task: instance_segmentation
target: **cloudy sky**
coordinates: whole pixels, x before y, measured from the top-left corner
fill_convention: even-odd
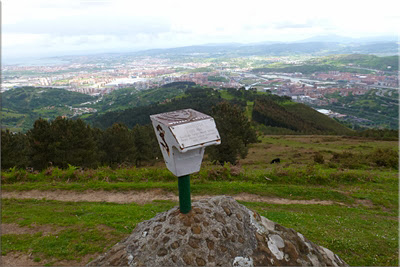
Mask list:
[[[1,4],[2,38],[2,53],[3,59],[23,57],[36,57],[90,53],[128,51],[134,51],[153,48],[164,48],[199,44],[235,42],[244,43],[271,41],[295,41],[318,35],[332,34],[350,37],[360,37],[390,35],[398,36],[400,28],[399,1],[395,0],[366,1],[352,0],[300,0],[293,1],[283,0],[274,1],[256,0],[202,0],[198,1],[180,0],[66,0],[3,0]]]

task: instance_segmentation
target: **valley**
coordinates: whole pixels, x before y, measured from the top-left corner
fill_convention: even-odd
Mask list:
[[[58,115],[70,118],[88,118],[110,112],[170,101],[174,98],[182,96],[186,88],[196,85],[205,88],[214,88],[222,92],[230,88],[244,88],[289,97],[294,101],[306,104],[315,108],[328,110],[329,116],[337,119],[351,128],[383,128],[398,129],[398,121],[396,112],[398,105],[398,56],[380,56],[364,54],[340,54],[335,50],[321,54],[319,45],[313,46],[307,43],[294,45],[290,47],[314,47],[310,50],[294,53],[278,53],[277,47],[272,45],[262,46],[267,50],[257,50],[251,55],[231,51],[244,51],[250,47],[231,47],[211,46],[206,48],[200,47],[186,47],[168,50],[145,51],[141,53],[94,55],[85,57],[75,56],[58,58],[57,65],[3,65],[3,76],[2,97],[3,101],[2,126],[16,132],[27,131],[37,118],[55,119]]]

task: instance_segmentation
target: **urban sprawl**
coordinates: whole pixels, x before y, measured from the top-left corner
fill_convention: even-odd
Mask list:
[[[132,61],[128,63],[116,63],[107,65],[103,63],[74,63],[51,66],[3,66],[3,73],[6,73],[2,86],[2,92],[11,88],[23,86],[52,87],[59,88],[91,95],[103,95],[122,88],[133,87],[139,90],[154,88],[173,82],[186,81],[194,82],[199,85],[217,88],[254,88],[260,91],[269,91],[274,94],[290,96],[294,101],[322,105],[327,104],[331,101],[337,101],[333,98],[324,98],[326,94],[337,92],[344,97],[350,93],[354,95],[364,94],[371,89],[397,89],[399,85],[397,75],[378,70],[372,74],[362,74],[336,71],[318,72],[307,75],[300,73],[282,73],[260,72],[254,73],[250,67],[236,66],[230,62],[209,63],[201,62],[172,63],[167,59],[153,58],[149,57]],[[281,58],[269,58],[269,60],[285,63],[292,62]]]

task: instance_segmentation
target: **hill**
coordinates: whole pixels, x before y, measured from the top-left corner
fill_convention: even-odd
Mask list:
[[[149,115],[186,108],[192,108],[210,114],[214,106],[221,101],[228,101],[247,109],[246,113],[250,120],[267,126],[285,128],[286,132],[302,134],[347,134],[350,130],[326,116],[305,105],[293,102],[288,98],[252,91],[231,89],[218,90],[197,86],[193,83],[182,82],[168,84],[160,88],[142,91],[131,88],[120,89],[102,97],[98,98],[62,89],[25,87],[13,89],[3,93],[3,110],[2,114],[3,128],[7,128],[13,131],[25,131],[31,128],[35,120],[42,118],[52,120],[59,116],[74,117],[80,117],[95,127],[105,129],[116,123],[123,123],[130,128],[134,127],[136,124],[145,125],[150,123]]]
[[[150,115],[165,112],[187,108],[191,108],[206,113],[210,113],[212,106],[219,102],[221,100],[218,92],[210,88],[204,88],[194,87],[186,89],[186,90],[184,95],[171,99],[162,103],[155,103],[145,106],[138,106],[122,110],[118,110],[107,112],[103,114],[95,114],[85,120],[97,128],[105,129],[111,126],[115,123],[122,123],[126,125],[130,128],[135,126],[136,124],[143,125],[150,123]],[[158,95],[165,90],[179,90],[173,87],[174,88],[158,88],[153,90],[152,95]]]
[[[176,98],[167,103],[136,107],[124,110],[108,112],[104,114],[96,114],[86,120],[94,126],[104,129],[109,127],[116,123],[123,123],[130,128],[137,124],[144,125],[150,123],[149,115],[153,114],[187,108],[192,108],[199,111],[210,114],[213,106],[222,101],[227,101],[240,106],[244,109],[254,102],[254,108],[248,111],[249,119],[257,123],[263,124],[267,126],[278,127],[287,129],[296,134],[350,134],[351,130],[332,119],[303,104],[293,102],[287,97],[282,97],[258,92],[232,89],[216,91],[210,88],[192,88],[185,91],[185,96]]]
[[[397,71],[399,68],[399,55],[393,56],[387,56],[379,57],[374,55],[356,54],[350,54],[348,55],[344,55],[330,56],[314,59],[310,62],[315,63],[322,63],[332,65],[342,65],[342,66],[346,65],[367,68],[385,71]]]
[[[329,109],[337,113],[347,114],[347,116],[341,119],[355,128],[365,127],[368,128],[376,128],[399,129],[399,95],[398,90],[394,89],[389,90],[371,90],[365,94],[361,95],[354,95],[350,94],[346,96],[342,96],[337,93],[327,95],[327,97],[333,100],[330,104],[322,106],[315,106],[318,108]]]
[[[50,88],[25,87],[15,88],[7,91],[2,94],[3,110],[2,114],[3,128],[8,128],[15,132],[22,131],[26,131],[32,127],[34,121],[41,117],[42,118],[52,120],[59,116],[88,118],[93,114],[104,114],[111,111],[123,110],[136,107],[141,107],[168,101],[173,98],[183,95],[185,89],[196,85],[192,82],[178,82],[167,84],[160,88],[145,90],[141,91],[132,87],[115,90],[109,94],[100,97],[96,97],[76,92],[72,92],[64,89]]]
[[[254,73],[263,72],[274,72],[289,73],[300,72],[304,74],[311,74],[315,72],[340,71],[343,72],[371,73],[375,70],[385,71],[390,73],[399,70],[399,56],[387,56],[379,57],[374,55],[354,54],[346,54],[344,55],[337,55],[314,58],[307,61],[300,65],[284,64],[277,65],[273,64],[265,67],[252,69]]]
[[[145,90],[138,90],[133,87],[120,89],[114,91],[109,94],[105,95],[94,104],[89,106],[96,109],[98,113],[102,114],[110,111],[114,111],[127,109],[137,107],[145,106],[161,102],[168,101],[173,98],[184,94],[184,90],[191,87],[195,86],[195,82],[175,82],[164,85],[161,88],[157,88]]]
[[[2,94],[3,106],[5,108],[11,109],[20,112],[24,112],[36,109],[52,106],[57,106],[74,105],[86,102],[95,100],[96,98],[91,96],[76,92],[69,91],[64,89],[51,88],[29,87],[19,87],[21,88],[16,88],[6,91]]]
[[[276,102],[267,97],[259,97],[255,102],[252,114],[252,119],[257,122],[268,126],[286,128],[297,133],[306,134],[350,134],[351,132],[349,129],[339,123],[328,117],[303,104],[290,101],[280,102]]]
[[[87,102],[96,100],[96,97],[91,96],[76,92],[72,92],[64,89],[50,88],[26,87],[22,87],[9,90],[2,93],[2,128],[8,128],[14,131],[25,131],[31,128],[35,120],[41,117],[47,119],[53,119],[59,116],[72,116],[79,110],[80,104]]]

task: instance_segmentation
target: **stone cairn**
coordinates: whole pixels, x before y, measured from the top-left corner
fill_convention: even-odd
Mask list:
[[[279,266],[349,266],[332,251],[313,243],[297,232],[292,229],[286,228],[269,220],[235,201],[232,197],[222,196],[217,196],[192,203],[192,210],[187,214],[181,214],[177,206],[168,211],[158,214],[153,218],[138,224],[131,235],[114,246],[107,252],[88,264],[87,266]]]

